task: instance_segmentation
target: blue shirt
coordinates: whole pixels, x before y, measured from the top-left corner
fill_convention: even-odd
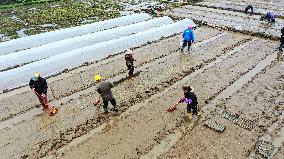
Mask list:
[[[183,33],[183,37],[185,41],[190,41],[194,42],[194,34],[192,30],[193,29],[186,29]]]

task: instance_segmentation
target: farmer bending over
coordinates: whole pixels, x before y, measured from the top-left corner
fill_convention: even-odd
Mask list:
[[[186,103],[187,105],[187,109],[188,117],[191,122],[192,118],[192,114],[194,115],[198,115],[197,106],[198,103],[196,95],[193,93],[193,89],[189,86],[184,86],[182,87],[184,94],[184,96],[176,103],[168,109],[168,111],[171,110],[175,109],[178,104],[182,103]]]
[[[100,75],[97,75],[94,77],[96,82],[98,83],[97,86],[97,92],[101,95],[103,102],[104,113],[107,114],[108,112],[108,104],[109,100],[110,102],[113,106],[113,111],[119,111],[117,110],[116,101],[113,96],[112,93],[111,89],[113,88],[113,84],[111,82],[107,81],[102,81],[102,79]]]
[[[248,5],[245,9],[245,11],[243,12],[248,13],[248,10],[251,10],[251,14],[253,14],[253,6],[252,5]]]

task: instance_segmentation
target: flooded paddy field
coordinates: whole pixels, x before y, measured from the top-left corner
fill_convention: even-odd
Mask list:
[[[194,31],[196,40],[189,52],[179,52],[179,44],[182,34],[176,34],[169,37],[163,38],[133,49],[135,61],[135,75],[131,78],[127,78],[127,69],[124,58],[125,52],[110,56],[95,63],[91,63],[48,78],[48,97],[53,105],[60,108],[59,113],[52,117],[48,116],[42,109],[35,95],[28,87],[24,87],[0,94],[0,158],[56,158],[60,159],[85,158],[216,158],[270,158],[283,159],[284,152],[284,54],[278,49],[279,45],[280,30],[283,26],[284,21],[280,18],[274,26],[263,26],[258,15],[248,15],[229,9],[235,2],[228,3],[204,1],[199,3],[175,8],[164,12],[167,15],[177,18],[189,17],[199,24]],[[108,80],[114,83],[113,93],[118,103],[119,112],[110,111],[107,115],[103,114],[102,106],[95,107],[93,104],[99,95],[96,91],[96,84],[93,80],[93,74],[100,74],[104,80]],[[194,116],[190,123],[187,119],[186,108],[184,104],[179,106],[176,111],[170,113],[165,110],[177,101],[183,94],[181,87],[185,85],[193,86],[198,99],[199,116]],[[261,2],[259,7],[265,10],[269,2]],[[281,8],[269,3],[277,11],[281,16]],[[221,132],[216,131],[221,125],[225,129]],[[212,125],[204,125],[210,121]],[[282,2],[275,2],[281,6]]]

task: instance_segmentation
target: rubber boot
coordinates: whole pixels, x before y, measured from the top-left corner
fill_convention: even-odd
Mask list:
[[[116,106],[115,106],[110,110],[117,112],[118,110]]]
[[[188,117],[189,121],[192,121],[192,113],[188,113]]]
[[[108,114],[109,113],[107,108],[104,108],[104,114]]]

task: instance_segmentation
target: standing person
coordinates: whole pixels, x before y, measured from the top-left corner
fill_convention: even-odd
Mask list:
[[[48,109],[48,105],[46,104],[47,102],[47,88],[48,88],[47,84],[46,79],[41,77],[39,73],[35,72],[37,73],[34,73],[32,78],[31,79],[29,83],[30,88],[34,91],[35,91],[36,94],[41,104],[44,108],[44,109]]]
[[[192,115],[198,115],[197,106],[198,103],[196,95],[195,95],[192,87],[188,86],[184,86],[182,87],[184,94],[184,96],[176,103],[168,109],[168,111],[172,111],[172,110],[176,109],[176,106],[181,103],[186,103],[187,105],[187,109],[188,117],[191,122],[192,118]]]
[[[181,49],[181,51],[182,53],[184,49],[187,45],[188,47],[188,53],[191,46],[192,43],[193,45],[194,41],[194,34],[192,28],[193,28],[191,24],[190,26],[189,24],[188,29],[186,29],[183,33],[183,45]]]
[[[284,26],[281,30],[281,35],[282,33],[280,40],[280,51],[283,51],[284,45]]]
[[[243,12],[248,13],[248,10],[251,10],[251,14],[253,14],[253,6],[252,5],[248,5],[245,9],[245,11]]]
[[[128,74],[130,78],[133,74],[134,70],[134,63],[135,59],[133,57],[133,51],[131,49],[127,49],[127,51],[125,57],[126,65],[128,69],[129,73],[128,71]]]
[[[157,14],[154,8],[152,6],[150,14],[154,17],[157,17]]]
[[[102,79],[100,75],[97,75],[94,77],[96,82],[98,83],[97,88],[96,88],[98,93],[99,93],[102,98],[103,102],[104,113],[107,114],[108,112],[108,104],[109,100],[110,102],[113,106],[113,111],[118,111],[116,104],[116,101],[113,96],[112,93],[111,89],[113,88],[113,84],[111,82],[107,81],[102,81]]]

